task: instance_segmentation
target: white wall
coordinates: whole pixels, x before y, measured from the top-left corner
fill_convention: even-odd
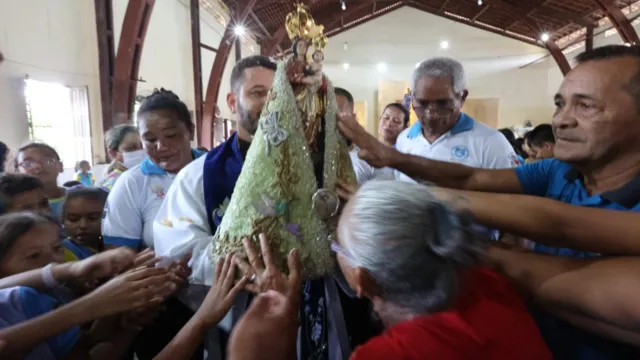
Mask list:
[[[0,50],[6,58],[0,66],[0,129],[0,140],[14,149],[28,140],[28,129],[23,92],[24,76],[37,80],[73,86],[88,86],[94,162],[104,160],[102,121],[100,97],[97,38],[94,2],[89,0],[0,0]],[[156,88],[162,87],[172,90],[193,110],[195,102],[194,95],[190,24],[190,13],[187,0],[164,0],[155,2],[146,36],[139,72],[144,82],[139,83],[137,94],[148,95]],[[218,48],[224,27],[209,13],[201,9],[201,42]],[[225,96],[229,89],[229,77],[235,60],[233,49],[223,76],[219,101],[222,117],[231,117],[225,102]],[[113,0],[113,7],[116,52],[128,0]],[[215,53],[202,49],[203,92],[205,92]],[[243,41],[242,55],[247,56],[260,51],[250,38]]]
[[[25,75],[37,80],[73,86],[88,86],[90,101],[91,131],[96,142],[102,143],[101,107],[100,103],[97,40],[93,1],[63,0],[0,0],[0,48],[6,59],[0,66],[0,128],[0,140],[14,149],[28,140],[28,128],[23,91]],[[94,150],[94,158],[100,157],[102,152]]]

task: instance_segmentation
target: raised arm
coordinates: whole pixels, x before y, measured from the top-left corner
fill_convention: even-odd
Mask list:
[[[550,312],[584,329],[615,340],[637,345],[640,341],[640,309],[637,305],[640,300],[640,283],[637,275],[640,271],[640,259],[635,257],[601,258],[590,260],[568,258],[512,251],[490,246],[489,253],[490,262],[511,279]]]
[[[491,228],[497,228],[513,234],[531,239],[542,244],[557,247],[566,247],[584,251],[616,255],[640,255],[640,243],[637,238],[640,233],[640,213],[574,206],[557,201],[540,197],[506,194],[498,194],[451,190],[435,188],[431,189],[440,197],[472,211],[477,222]]]
[[[523,193],[523,188],[516,173],[513,169],[479,169],[458,164],[428,159],[423,157],[402,153],[394,148],[386,146],[380,142],[359,125],[353,114],[340,114],[338,125],[343,134],[360,148],[359,156],[373,166],[378,168],[391,167],[415,179],[430,182],[448,188],[507,193]]]

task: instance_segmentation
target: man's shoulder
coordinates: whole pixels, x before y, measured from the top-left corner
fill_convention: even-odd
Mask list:
[[[481,139],[485,141],[491,141],[493,137],[498,135],[503,136],[498,130],[477,120],[474,120],[475,123],[473,128],[470,133],[473,138]],[[505,142],[509,142],[504,138]]]

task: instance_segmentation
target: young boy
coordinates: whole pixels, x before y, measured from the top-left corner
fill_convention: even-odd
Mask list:
[[[49,204],[42,181],[36,177],[24,174],[17,174],[5,173],[0,176],[0,196],[2,199],[2,204],[0,214],[10,212],[29,211],[50,214],[51,210]]]
[[[103,250],[104,245],[101,234],[101,223],[103,211],[108,193],[100,188],[95,188],[81,187],[69,191],[63,208],[62,223],[68,236],[63,242],[65,249],[65,262],[81,260],[85,259]]]
[[[20,148],[17,153],[15,164],[15,168],[18,172],[34,176],[40,179],[44,187],[45,194],[48,199],[52,214],[55,218],[60,219],[66,194],[66,189],[57,185],[57,177],[63,170],[63,165],[57,151],[47,144],[41,143],[30,143]]]

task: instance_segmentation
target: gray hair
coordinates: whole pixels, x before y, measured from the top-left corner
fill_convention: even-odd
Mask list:
[[[466,88],[466,77],[464,69],[460,62],[451,58],[441,57],[435,57],[421,62],[412,74],[411,88],[415,89],[419,79],[426,76],[429,77],[447,77],[451,79],[454,91],[459,96]]]
[[[345,249],[353,258],[354,265],[366,269],[375,280],[380,289],[382,298],[395,305],[422,314],[440,311],[448,308],[459,287],[459,269],[476,265],[483,248],[482,242],[472,229],[473,220],[470,214],[457,211],[449,204],[438,200],[427,186],[398,181],[369,181],[362,186],[351,201],[350,208],[345,214],[344,223],[340,225],[338,234]]]

